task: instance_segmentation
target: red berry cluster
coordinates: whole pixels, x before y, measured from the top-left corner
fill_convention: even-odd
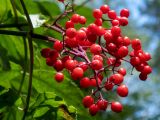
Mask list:
[[[141,43],[140,39],[134,39],[132,40],[128,37],[123,35],[121,31],[121,26],[126,26],[128,23],[129,12],[128,9],[121,9],[119,17],[113,9],[112,11],[108,5],[104,5],[97,9],[93,9],[93,16],[95,19],[95,21],[86,27],[82,27],[79,29],[74,28],[78,24],[85,25],[87,19],[83,16],[78,15],[80,14],[73,14],[70,19],[66,22],[65,27],[65,31],[63,35],[63,41],[57,40],[53,43],[53,48],[46,48],[42,49],[41,54],[46,60],[46,64],[54,68],[57,72],[54,79],[58,82],[62,82],[64,79],[63,70],[65,69],[70,73],[72,80],[79,80],[80,88],[92,88],[91,94],[83,98],[83,103],[84,107],[89,108],[90,115],[96,115],[97,112],[101,110],[106,110],[109,104],[113,112],[121,112],[123,108],[122,104],[114,101],[110,102],[104,98],[102,92],[108,91],[112,91],[113,87],[115,87],[117,94],[121,97],[126,97],[128,94],[128,87],[123,83],[126,72],[126,68],[120,67],[122,62],[127,62],[131,64],[136,70],[140,72],[139,78],[142,80],[146,80],[148,74],[152,73],[152,69],[147,63],[151,58],[150,54],[142,50]],[[108,22],[111,23],[111,27],[106,29],[104,22]],[[106,75],[107,70],[111,72],[110,76]],[[128,55],[130,56],[130,60],[124,59]],[[132,51],[129,51],[129,46],[131,46]]]

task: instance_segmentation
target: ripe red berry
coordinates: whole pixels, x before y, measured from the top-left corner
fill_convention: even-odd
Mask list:
[[[124,68],[119,68],[118,71],[118,73],[123,75],[124,77],[126,74],[126,69]]]
[[[140,50],[141,48],[141,41],[139,39],[135,39],[131,41],[132,47],[134,50]]]
[[[140,80],[145,81],[147,79],[147,75],[142,73],[140,73],[139,76]]]
[[[106,44],[108,44],[112,42],[113,36],[111,32],[107,31],[104,35],[104,39],[106,40]]]
[[[75,80],[83,77],[84,72],[82,68],[78,67],[74,68],[71,74],[74,79],[75,77]]]
[[[80,16],[79,19],[79,23],[81,24],[85,24],[87,20],[86,19],[84,16]]]
[[[120,17],[119,22],[121,26],[127,26],[128,24],[128,18],[124,17]]]
[[[93,87],[97,87],[97,83],[95,78],[91,78],[90,81],[90,85]],[[98,77],[98,85],[102,84],[101,83],[101,81]]]
[[[61,51],[63,47],[62,43],[58,40],[56,41],[55,42],[53,46],[54,49],[58,51]]]
[[[46,64],[49,66],[53,66],[54,62],[51,58],[46,58]]]
[[[142,73],[146,75],[151,73],[152,72],[152,68],[148,65],[145,65],[142,71]]]
[[[123,46],[119,48],[118,51],[118,55],[121,59],[122,58],[127,56],[129,51],[127,47],[125,46]]]
[[[68,46],[72,48],[74,48],[78,46],[78,41],[75,37],[73,38],[66,37],[65,40],[65,41],[67,45]]]
[[[71,18],[71,21],[74,23],[78,23],[80,18],[80,15],[78,14],[73,14]]]
[[[93,60],[91,63],[91,65],[92,69],[97,70],[101,69],[103,66],[103,65],[102,61],[98,60]]]
[[[123,39],[123,43],[125,47],[126,46],[130,45],[131,41],[130,40],[126,35]]]
[[[106,45],[107,50],[110,52],[115,52],[117,50],[117,46],[113,43],[108,43],[110,44]]]
[[[128,18],[130,14],[128,9],[122,9],[120,12],[120,16],[123,17],[127,17]]]
[[[107,91],[108,89],[108,91],[113,89],[114,85],[112,82],[106,82],[104,86]]]
[[[93,22],[98,26],[102,26],[102,19],[97,19]]]
[[[93,13],[94,18],[98,19],[102,17],[102,11],[99,9],[95,9],[94,8]]]
[[[112,101],[111,106],[112,111],[119,113],[120,112],[123,110],[123,107],[121,103],[117,102],[113,102]]]
[[[111,29],[111,31],[112,35],[116,36],[120,36],[121,32],[121,28],[117,26],[113,26]]]
[[[104,110],[105,111],[108,105],[108,102],[107,101],[103,99],[104,100],[98,100],[97,105],[100,110]]]
[[[90,49],[91,53],[95,54],[99,54],[103,51],[102,50],[101,46],[97,44],[92,44],[94,45],[91,45]]]
[[[136,66],[138,66],[141,62],[139,58],[140,57],[132,57],[130,60],[131,65],[135,67]]]
[[[103,5],[100,7],[100,11],[101,10],[103,14],[105,14],[109,12],[110,8],[108,5]]]
[[[83,88],[88,88],[90,85],[90,79],[87,77],[85,77],[81,79],[80,82],[80,86]]]
[[[93,60],[99,60],[103,62],[103,57],[99,55],[94,55],[92,59]]]
[[[93,104],[89,107],[89,111],[92,116],[96,115],[96,114],[99,110],[98,106],[95,104]]]
[[[57,60],[53,65],[53,67],[57,70],[55,71],[59,71],[63,70],[64,67],[62,61],[61,60]]]
[[[86,33],[82,30],[78,30],[76,35],[76,39],[81,41],[85,40],[87,36],[86,37]]]
[[[80,67],[84,70],[82,71],[86,71],[88,68],[88,64],[87,66],[86,62],[79,62],[78,65]]]
[[[145,61],[149,61],[151,59],[151,55],[147,52],[144,52]]]
[[[128,87],[127,86],[122,84],[123,85],[121,85],[117,87],[117,91],[118,95],[122,97],[126,97],[128,94]]]
[[[67,30],[69,28],[74,28],[74,23],[71,21],[67,21],[65,26]]]
[[[62,82],[64,80],[64,76],[63,73],[59,72],[57,74],[56,72],[55,79],[57,82]]]
[[[45,58],[49,57],[49,54],[51,50],[50,48],[43,48],[41,51],[41,56]]]
[[[109,18],[112,19],[116,19],[117,15],[115,11],[113,10],[109,10],[108,15]]]
[[[119,21],[115,19],[113,20],[112,20],[111,24],[112,22],[112,26],[119,26]]]
[[[124,78],[121,74],[117,73],[115,74],[113,74],[110,78],[109,80],[115,84],[121,84],[122,83]]]
[[[65,63],[65,68],[72,71],[76,66],[76,64],[74,60],[67,60]]]
[[[66,36],[69,36],[67,37],[72,38],[76,36],[76,32],[77,33],[75,28],[68,28],[66,31]]]
[[[94,103],[94,99],[90,96],[85,96],[82,101],[82,102],[84,106],[84,107],[88,108]]]

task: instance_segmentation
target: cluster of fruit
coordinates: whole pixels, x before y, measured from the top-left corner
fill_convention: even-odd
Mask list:
[[[126,68],[120,67],[122,62],[127,62],[131,64],[136,70],[140,72],[139,78],[142,80],[146,80],[148,74],[152,73],[152,69],[147,63],[151,58],[150,54],[142,50],[141,43],[140,39],[135,39],[131,40],[129,37],[122,35],[121,26],[125,26],[128,24],[129,10],[127,9],[121,9],[119,17],[113,9],[112,11],[108,5],[103,5],[98,9],[94,9],[93,12],[94,22],[85,27],[87,19],[85,17],[78,14],[73,14],[70,19],[71,20],[66,21],[65,30],[63,36],[64,40],[56,40],[53,45],[53,48],[46,48],[42,49],[41,54],[46,60],[46,64],[54,68],[57,72],[55,75],[55,80],[58,82],[62,82],[64,79],[63,70],[65,69],[70,73],[72,80],[78,80],[81,88],[91,88],[93,89],[90,95],[84,97],[82,101],[84,107],[89,108],[90,115],[95,115],[100,110],[106,110],[108,105],[110,105],[112,111],[117,112],[121,112],[123,108],[122,103],[114,101],[110,102],[104,98],[102,92],[107,90],[108,91],[112,91],[114,87],[120,97],[126,97],[128,94],[128,87],[123,83],[126,72]],[[105,21],[112,25],[108,28],[105,27]],[[75,29],[77,24],[84,25],[79,29]],[[129,46],[131,46],[132,51],[129,51]],[[111,74],[105,74],[109,70]],[[126,56],[129,60],[124,59]]]

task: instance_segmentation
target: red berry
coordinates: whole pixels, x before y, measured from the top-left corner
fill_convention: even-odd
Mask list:
[[[76,14],[73,14],[71,18],[71,21],[74,23],[78,23],[80,18],[80,15]]]
[[[115,36],[120,36],[121,32],[121,28],[117,26],[115,26],[111,28],[111,33]]]
[[[95,60],[99,60],[103,62],[103,57],[99,55],[94,55],[92,59]]]
[[[119,48],[118,51],[118,55],[121,59],[122,58],[127,56],[129,51],[127,47],[125,46],[123,46]]]
[[[144,52],[145,61],[149,61],[151,59],[151,55],[147,52]]]
[[[140,73],[139,76],[140,80],[145,81],[147,79],[147,75],[142,73]]]
[[[109,12],[108,11],[110,10],[110,7],[107,5],[102,5],[100,8],[100,9],[104,15],[105,14]]]
[[[103,63],[99,60],[93,60],[91,63],[91,65],[92,69],[97,70],[101,69],[103,67]]]
[[[121,74],[117,73],[115,74],[113,74],[110,78],[109,80],[114,83],[117,84],[121,84],[122,83],[124,78]]]
[[[95,78],[91,78],[90,83],[91,86],[93,87],[97,87],[97,83]],[[98,77],[98,85],[102,84],[101,83],[101,81]]]
[[[90,96],[85,96],[82,101],[82,102],[84,106],[84,107],[88,108],[94,103],[94,99]]]
[[[81,79],[80,82],[80,86],[83,88],[88,88],[90,85],[90,79],[87,77],[85,77]]]
[[[125,47],[126,46],[130,45],[131,41],[130,40],[126,35],[123,39],[123,43]]]
[[[129,10],[127,9],[122,9],[120,12],[120,16],[123,17],[127,17],[128,19],[130,12],[129,14]]]
[[[102,19],[97,19],[93,22],[98,26],[102,26]]]
[[[124,17],[120,17],[119,22],[121,26],[127,26],[128,24],[128,18]]]
[[[148,65],[145,65],[142,71],[142,73],[146,75],[151,73],[152,72],[152,68]]]
[[[124,68],[119,68],[118,71],[118,73],[124,76],[126,75],[126,69]]]
[[[54,49],[58,51],[61,51],[63,47],[62,43],[61,42],[57,40],[57,42],[56,40],[53,46]]]
[[[141,41],[139,39],[135,39],[131,41],[132,47],[134,50],[140,50],[141,48]]]
[[[119,21],[115,19],[116,20],[112,20],[111,24],[112,22],[112,26],[119,26]]]
[[[87,20],[86,19],[84,16],[80,16],[79,19],[79,23],[81,24],[85,24]]]
[[[76,36],[76,32],[77,33],[75,28],[68,28],[66,31],[66,36],[69,36],[67,37],[72,38]]]
[[[59,72],[57,74],[56,72],[55,79],[57,82],[62,82],[64,80],[64,76],[63,73]]]
[[[87,66],[86,62],[79,62],[78,66],[82,68],[84,72],[85,71],[88,69],[88,64]]]
[[[59,71],[63,70],[64,67],[62,61],[61,60],[57,60],[53,65],[53,67],[57,70],[55,71]]]
[[[117,15],[115,11],[113,10],[109,10],[108,15],[109,18],[112,19],[116,19]]]
[[[75,68],[74,68],[71,74],[74,79],[75,77],[75,81],[76,80],[83,77],[84,72],[82,68],[78,67],[77,67]]]
[[[132,57],[130,60],[131,65],[135,67],[136,66],[138,66],[141,62],[139,58],[140,57]]]
[[[95,104],[93,104],[89,107],[89,111],[92,116],[96,115],[96,114],[99,110],[98,106]]]
[[[76,39],[81,41],[85,40],[87,36],[86,37],[86,33],[82,30],[78,30],[76,35]]]
[[[106,82],[104,86],[107,91],[108,89],[108,91],[113,89],[114,85],[112,82]]]
[[[99,54],[103,51],[102,50],[101,46],[97,44],[92,44],[94,45],[91,45],[90,49],[91,53],[95,54]]]
[[[102,17],[102,11],[99,9],[95,9],[94,8],[93,13],[94,18],[98,19]]]
[[[126,97],[128,94],[128,87],[125,85],[121,85],[117,87],[117,91],[118,95],[122,97]]]
[[[123,107],[121,103],[117,102],[112,102],[111,105],[112,112],[113,111],[118,113],[122,111]]]
[[[98,100],[97,105],[100,110],[104,110],[105,111],[108,105],[108,102],[105,100]]]
[[[107,50],[110,52],[115,52],[117,50],[117,46],[113,43],[108,43],[110,44],[106,45]]]
[[[67,21],[65,26],[67,30],[69,28],[74,28],[74,23],[71,21]]]
[[[49,57],[49,52],[52,50],[49,48],[43,48],[41,51],[41,56],[45,58]]]
[[[65,68],[69,70],[73,70],[76,66],[76,64],[74,60],[67,60],[65,63]]]
[[[111,32],[107,31],[104,35],[104,39],[106,40],[106,44],[108,44],[112,42],[113,36]]]
[[[66,43],[69,47],[74,48],[78,46],[78,42],[76,38],[75,37],[73,38],[66,37],[65,40]]]
[[[46,64],[49,66],[53,66],[54,62],[51,58],[46,58]]]

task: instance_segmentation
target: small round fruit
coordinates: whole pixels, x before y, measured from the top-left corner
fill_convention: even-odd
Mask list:
[[[63,73],[59,72],[57,72],[55,76],[55,80],[60,83],[61,82],[64,80],[64,76]]]
[[[85,96],[82,101],[82,102],[84,106],[84,107],[88,108],[94,103],[94,99],[90,96]]]
[[[111,110],[118,113],[122,111],[123,109],[123,107],[121,103],[117,102],[112,102],[111,105]]]
[[[128,94],[128,87],[125,85],[123,84],[117,87],[117,91],[118,95],[122,97],[126,97]]]
[[[107,109],[108,103],[107,101],[103,99],[104,100],[98,100],[97,105],[100,110],[104,110],[105,111]]]
[[[77,67],[73,69],[72,73],[72,77],[76,78],[77,79],[82,78],[84,73],[83,69],[81,67]]]
[[[95,104],[93,104],[89,107],[89,111],[92,116],[96,115],[96,114],[99,110],[98,106]]]

